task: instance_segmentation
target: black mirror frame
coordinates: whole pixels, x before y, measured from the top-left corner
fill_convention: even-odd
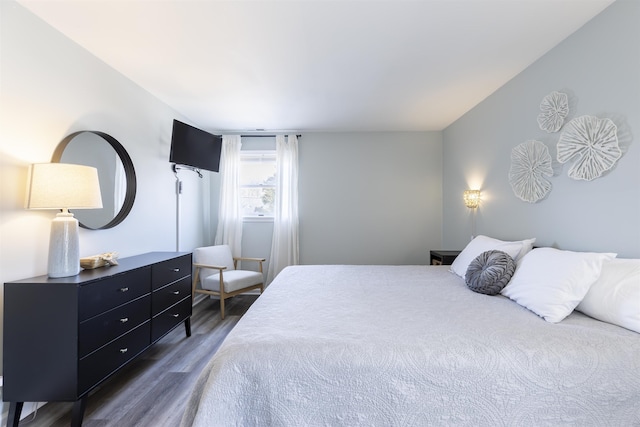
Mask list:
[[[136,176],[133,163],[125,148],[114,138],[110,135],[100,131],[82,130],[71,134],[65,137],[58,145],[55,150],[51,161],[55,163],[59,163],[65,149],[72,139],[83,133],[92,133],[104,139],[116,152],[123,164],[126,180],[126,190],[123,204],[117,215],[109,222],[103,226],[95,228],[86,226],[80,222],[79,225],[83,228],[93,230],[100,230],[114,227],[122,222],[130,212],[133,206],[135,200],[137,184]]]

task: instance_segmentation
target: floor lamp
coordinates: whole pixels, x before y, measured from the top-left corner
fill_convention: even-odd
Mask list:
[[[183,169],[190,170],[196,173],[200,177],[198,178],[203,178],[203,176],[199,169],[193,167],[175,164],[171,165],[176,181],[175,180],[176,203],[176,252],[180,251],[179,247],[180,239],[180,196],[182,193],[182,182],[178,175],[179,171]]]
[[[102,203],[97,168],[82,165],[58,163],[48,163],[44,164],[34,164],[29,168],[26,207],[30,209],[61,209],[52,222],[50,235],[48,261],[48,275],[52,278],[57,278],[77,275],[80,271],[78,221],[68,209],[91,209],[102,208]]]

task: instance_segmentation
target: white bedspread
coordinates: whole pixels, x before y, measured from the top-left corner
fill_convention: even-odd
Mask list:
[[[640,426],[640,334],[595,320],[576,312],[557,325],[549,323],[504,297],[480,295],[467,289],[463,280],[449,272],[446,266],[300,266],[285,268],[236,326],[198,379],[183,419],[183,426],[546,426],[570,425],[591,426]]]

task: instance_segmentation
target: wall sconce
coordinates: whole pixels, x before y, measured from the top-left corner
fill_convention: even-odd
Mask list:
[[[473,240],[475,236],[476,230],[476,225],[475,214],[476,210],[479,206],[481,195],[479,190],[465,190],[463,196],[464,202],[466,207],[472,209],[471,214],[471,219],[472,223],[471,228],[471,240]]]
[[[66,277],[75,275],[80,272],[78,221],[67,209],[81,209],[102,208],[102,203],[97,168],[82,165],[58,163],[49,163],[45,164],[34,164],[30,166],[28,178],[26,209],[61,209],[52,222],[49,245],[48,264],[48,275],[52,278]]]
[[[480,190],[465,190],[463,196],[466,207],[473,209],[478,208],[480,201]]]

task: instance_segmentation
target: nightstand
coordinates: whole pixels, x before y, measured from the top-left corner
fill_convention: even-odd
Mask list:
[[[440,250],[431,250],[430,253],[430,265],[451,265],[455,259],[460,253],[462,251]]]

